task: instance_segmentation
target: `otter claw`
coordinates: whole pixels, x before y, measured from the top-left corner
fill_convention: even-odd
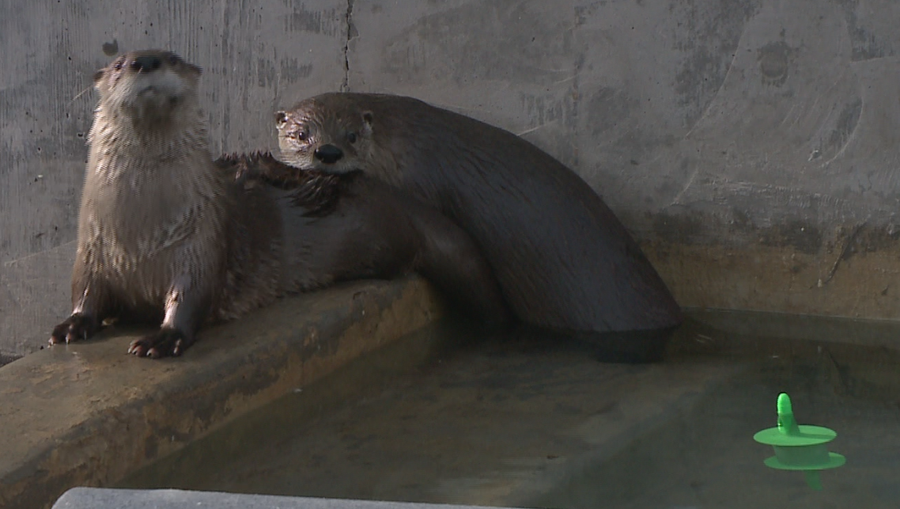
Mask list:
[[[96,320],[89,316],[78,313],[75,313],[54,328],[48,341],[51,345],[65,342],[66,344],[79,340],[86,340],[95,334],[98,328]]]
[[[129,346],[128,353],[133,354],[139,357],[147,357],[156,359],[168,356],[180,356],[183,352],[190,344],[184,334],[180,330],[169,328],[164,328],[159,331],[134,341]]]

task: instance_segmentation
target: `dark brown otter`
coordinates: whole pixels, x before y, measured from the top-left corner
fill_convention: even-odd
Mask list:
[[[79,218],[78,246],[72,280],[73,315],[53,329],[50,344],[88,338],[98,331],[103,320],[117,316],[161,319],[161,330],[132,342],[128,352],[149,358],[180,354],[193,343],[197,330],[208,320],[228,320],[269,302],[285,292],[310,290],[343,280],[371,277],[393,277],[417,268],[455,296],[476,292],[480,299],[466,301],[492,319],[503,319],[504,304],[488,267],[470,238],[445,217],[378,182],[350,176],[324,181],[319,192],[305,193],[302,186],[286,191],[246,176],[236,180],[234,170],[241,165],[251,175],[259,163],[278,168],[273,157],[236,158],[214,165],[207,148],[205,125],[196,94],[200,69],[170,52],[153,50],[126,54],[95,74],[94,82],[100,96],[89,138],[91,146]]]
[[[509,312],[489,265],[472,238],[448,218],[398,190],[358,172],[335,174],[313,171],[301,172],[277,160],[269,152],[249,155],[227,155],[215,163],[245,189],[268,188],[291,213],[285,228],[286,252],[301,256],[300,263],[316,281],[301,288],[305,290],[344,280],[367,278],[387,278],[415,272],[429,280],[453,301],[485,323],[499,325],[510,321]]]
[[[530,143],[509,132],[411,98],[390,95],[331,93],[304,100],[290,110],[276,113],[281,159],[294,167],[339,173],[357,169],[404,190],[447,215],[473,236],[493,268],[505,296],[515,314],[525,322],[552,329],[591,332],[660,330],[674,327],[682,321],[681,311],[668,289],[620,221],[595,192],[571,170]]]

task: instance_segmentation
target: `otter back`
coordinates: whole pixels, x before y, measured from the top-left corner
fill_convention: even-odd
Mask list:
[[[659,329],[678,325],[682,319],[679,306],[628,232],[599,196],[575,173],[533,145],[511,133],[464,116],[410,98],[386,95],[333,93],[306,99],[289,111],[276,114],[282,158],[291,165],[305,169],[342,172],[354,168],[403,189],[447,215],[473,236],[494,270],[504,294],[517,316],[526,322],[555,329],[596,332]]]

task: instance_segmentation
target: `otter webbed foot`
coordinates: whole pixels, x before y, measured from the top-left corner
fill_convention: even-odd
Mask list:
[[[80,340],[85,340],[93,336],[99,329],[99,322],[95,317],[79,313],[74,313],[54,328],[49,339],[49,344],[68,343]]]
[[[179,356],[194,342],[181,331],[173,328],[165,327],[155,333],[150,334],[132,342],[129,347],[128,352],[137,356],[142,357],[158,358],[170,356],[174,357]]]

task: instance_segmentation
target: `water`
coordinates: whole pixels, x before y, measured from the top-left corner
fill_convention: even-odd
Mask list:
[[[647,366],[614,365],[597,362],[585,346],[523,334],[488,336],[446,324],[412,336],[239,420],[122,481],[120,487],[164,487],[287,495],[559,508],[816,507],[896,507],[900,498],[900,358],[900,324],[748,313],[696,312],[676,336],[666,362]],[[775,424],[775,399],[782,390],[790,393],[799,423],[827,426],[839,432],[829,448],[848,457],[846,466],[822,473],[823,492],[810,491],[800,473],[773,471],[762,465],[772,448],[753,442],[752,434]]]
[[[740,375],[725,380],[694,407],[630,443],[628,447],[602,464],[589,467],[531,503],[542,507],[595,508],[600,499],[612,507],[643,508],[737,508],[790,507],[795,508],[898,507],[900,501],[900,358],[895,350],[834,343],[792,343],[756,363]],[[827,426],[839,433],[828,449],[847,456],[846,466],[820,473],[824,489],[819,493],[808,488],[801,473],[771,470],[763,466],[762,459],[773,455],[772,449],[749,440],[755,432],[775,425],[775,396],[783,390],[790,394],[798,422]]]

